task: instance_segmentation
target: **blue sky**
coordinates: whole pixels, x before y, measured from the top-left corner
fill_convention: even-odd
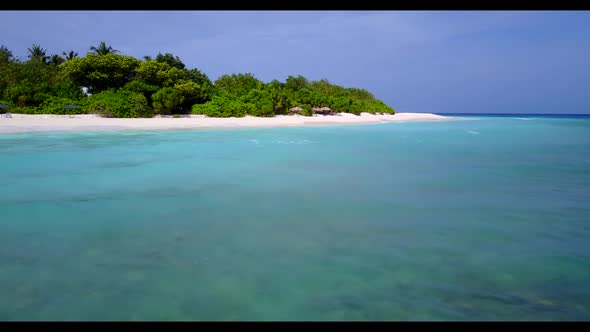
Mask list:
[[[64,11],[2,11],[0,15],[0,44],[4,44],[17,56],[25,56],[27,48],[36,42],[53,54],[72,49],[84,55],[91,45],[104,41],[126,54],[138,57],[168,52],[178,55],[187,66],[201,69],[213,80],[225,73],[250,72],[264,81],[300,74],[314,80],[324,78],[336,84],[366,88],[400,112],[505,112],[544,113],[590,113],[590,12],[510,11],[453,12],[437,11],[207,11],[196,12],[184,11]]]

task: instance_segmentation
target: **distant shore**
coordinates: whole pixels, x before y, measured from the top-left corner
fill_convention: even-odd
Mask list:
[[[367,113],[363,113],[359,116],[347,113],[340,113],[336,115],[315,115],[311,117],[296,115],[280,115],[269,118],[247,116],[242,118],[211,118],[204,116],[194,115],[178,118],[166,117],[144,118],[104,118],[94,115],[61,115],[41,114],[37,115],[19,114],[13,114],[7,119],[3,114],[0,118],[0,133],[46,132],[55,131],[99,131],[122,130],[150,130],[228,128],[259,127],[319,126],[324,125],[346,125],[375,124],[393,122],[435,121],[445,121],[454,119],[453,117],[443,116],[427,113],[410,113],[384,114],[380,115]]]

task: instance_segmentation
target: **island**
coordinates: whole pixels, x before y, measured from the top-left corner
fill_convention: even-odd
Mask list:
[[[278,126],[380,123],[394,121],[439,120],[448,118],[432,114],[396,114],[395,110],[364,89],[334,85],[326,79],[311,81],[300,75],[287,77],[285,81],[274,80],[265,83],[250,73],[223,75],[213,82],[198,68],[188,68],[179,57],[169,53],[146,56],[141,59],[122,54],[102,41],[83,57],[72,51],[50,55],[39,44],[28,48],[28,58],[18,60],[6,46],[0,46],[0,114],[12,120],[0,122],[0,132],[12,132],[41,130],[142,129],[242,126]]]

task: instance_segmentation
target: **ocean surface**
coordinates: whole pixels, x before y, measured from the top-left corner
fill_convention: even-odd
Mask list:
[[[382,124],[378,125],[193,131],[0,134],[0,320],[590,320],[590,117],[470,116],[461,121]]]

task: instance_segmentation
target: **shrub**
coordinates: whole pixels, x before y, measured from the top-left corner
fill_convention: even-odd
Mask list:
[[[30,106],[26,106],[24,107],[18,107],[12,108],[8,111],[12,113],[25,114],[41,114],[38,108],[39,107]]]
[[[166,87],[159,90],[155,93],[152,96],[154,110],[159,114],[171,114],[175,111],[179,109],[181,105],[184,101],[184,96],[180,95],[177,90],[171,87]]]
[[[37,114],[59,114],[63,115],[68,114],[81,114],[86,113],[86,109],[81,107],[77,101],[68,98],[56,97],[49,97],[39,106],[37,110]],[[79,106],[79,108],[63,108],[67,105]]]
[[[64,81],[57,84],[53,92],[54,96],[58,97],[65,98],[72,100],[79,100],[85,97],[85,95],[82,90],[81,87],[77,86],[74,82],[70,81]]]
[[[152,117],[153,113],[148,104],[147,100],[144,95],[140,93],[123,90],[116,91],[112,90],[107,90],[88,97],[85,108],[90,113],[96,113],[105,117],[129,118],[138,117]]]
[[[215,96],[212,100],[206,103],[193,105],[192,109],[192,113],[206,115],[212,117],[242,117],[250,113],[254,112],[255,106],[250,103],[245,103],[238,100]]]
[[[313,114],[311,105],[307,104],[303,104],[305,105],[300,106],[303,110],[302,114],[305,116],[312,116]]]
[[[125,85],[122,89],[132,92],[140,93],[144,95],[146,99],[150,99],[153,93],[154,94],[159,89],[158,86],[153,85],[143,82],[144,81],[133,80]]]
[[[254,89],[240,99],[240,100],[244,105],[247,114],[255,116],[270,117],[275,115],[274,110],[274,103],[270,93],[268,91],[259,89]]]

